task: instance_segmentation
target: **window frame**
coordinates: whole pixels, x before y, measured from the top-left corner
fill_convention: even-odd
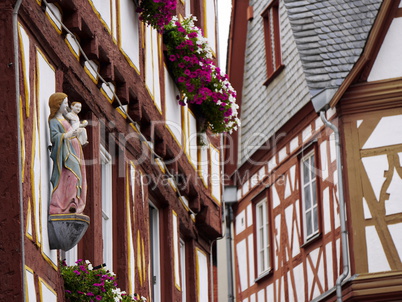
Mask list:
[[[283,69],[284,65],[282,59],[282,51],[280,35],[279,1],[280,0],[272,0],[268,5],[261,15],[263,19],[264,33],[265,46],[267,79],[264,83],[265,86],[269,85]]]
[[[101,175],[101,189],[102,211],[101,209],[102,217],[102,231],[103,253],[103,260],[109,270],[113,270],[113,169],[112,164],[113,160],[111,156],[103,145],[100,145]],[[107,186],[104,182],[108,183],[109,182],[111,186]],[[106,199],[110,199],[110,202],[106,203]],[[103,175],[106,171],[108,175]],[[107,171],[103,170],[107,167]],[[104,179],[105,176],[109,178]]]
[[[186,242],[181,237],[179,240],[179,244],[180,264],[180,268],[181,280],[182,302],[186,302],[187,300],[187,282],[186,270],[187,266],[186,261]]]
[[[316,143],[303,150],[300,154],[299,159],[300,193],[300,208],[301,206],[300,213],[302,221],[302,225],[303,231],[302,230],[304,244],[307,244],[313,241],[317,238],[321,236],[321,232],[322,228],[321,223],[322,219],[321,208],[321,204],[319,190],[319,179],[318,175],[319,167],[319,161]],[[309,184],[310,188],[310,192],[314,192],[311,184],[313,181],[310,173],[309,177],[309,181],[306,185],[304,182],[304,170],[306,159],[311,159],[312,156],[314,156],[314,180],[315,184],[313,184],[315,187],[315,205],[314,200],[310,200],[310,206],[308,210],[313,212],[310,221],[312,224],[311,233],[307,233],[307,216],[305,192],[304,187]],[[311,162],[309,166],[311,168]],[[316,223],[314,221],[316,217]]]
[[[270,207],[268,190],[264,190],[264,191],[255,197],[252,202],[253,204],[254,224],[254,251],[256,282],[269,275],[273,272],[273,260],[272,241],[271,224],[272,218],[270,214]],[[263,243],[266,245],[263,252],[267,253],[264,257],[264,261],[267,262],[261,270],[260,252],[260,248],[261,242],[259,239],[260,238],[259,229],[260,226],[264,228],[263,232],[265,237],[266,242]],[[259,217],[258,208],[262,203],[262,210],[265,215],[265,220],[262,225],[259,222]]]
[[[162,276],[161,275],[161,238],[160,226],[161,220],[160,215],[160,211],[152,201],[153,200],[148,200],[149,216],[149,236],[151,259],[151,272],[152,276],[151,285],[151,296],[153,301],[160,301],[161,295],[162,294],[161,289]]]

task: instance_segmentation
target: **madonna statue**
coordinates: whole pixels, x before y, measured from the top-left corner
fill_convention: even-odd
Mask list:
[[[51,182],[53,187],[51,197],[49,212],[50,215],[55,214],[82,214],[86,203],[87,188],[86,175],[82,147],[78,138],[83,128],[73,128],[65,116],[68,112],[68,99],[66,94],[62,93],[55,93],[50,96],[49,100],[50,114],[48,119],[50,130],[50,136],[52,147],[50,156],[53,161],[53,167],[51,177]]]

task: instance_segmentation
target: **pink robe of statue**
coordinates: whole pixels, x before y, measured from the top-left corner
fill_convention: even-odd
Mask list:
[[[53,167],[51,179],[53,187],[50,204],[49,214],[61,214],[74,213],[81,214],[85,208],[87,191],[86,173],[85,169],[84,160],[81,144],[77,138],[73,137],[69,139],[64,137],[66,132],[70,131],[72,128],[69,122],[65,119],[57,119],[55,118],[49,121],[50,130],[50,134],[52,145],[51,157],[53,161]]]

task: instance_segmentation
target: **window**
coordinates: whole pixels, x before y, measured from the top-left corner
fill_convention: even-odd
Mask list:
[[[305,156],[301,160],[301,171],[302,193],[303,215],[304,227],[304,231],[305,241],[307,241],[313,237],[318,234],[319,229],[318,218],[317,186],[316,173],[315,159],[314,150]]]
[[[182,298],[182,302],[186,302],[186,297],[187,293],[186,288],[186,256],[185,258],[186,250],[185,243],[181,238],[180,241],[180,258],[181,278],[181,282]]]
[[[185,14],[186,16],[190,16],[191,14],[191,0],[185,0]]]
[[[101,165],[101,176],[102,204],[102,226],[103,248],[103,260],[109,270],[113,270],[113,240],[112,207],[112,194],[113,190],[112,183],[112,159],[110,155],[103,146],[100,147]]]
[[[264,29],[265,42],[266,56],[267,78],[266,82],[263,84],[268,85],[280,72],[284,66],[282,63],[281,45],[280,38],[279,15],[279,0],[272,0],[271,2],[261,15],[263,17]]]
[[[152,294],[151,292],[152,297],[151,301],[161,301],[160,292],[160,266],[159,235],[159,213],[157,208],[150,203],[149,206],[149,214],[150,220],[149,218],[150,227],[149,231],[150,237],[150,250],[152,259],[151,260],[152,286],[151,284]]]
[[[268,198],[264,198],[264,199],[258,202],[255,207],[256,219],[256,230],[257,252],[257,272],[259,276],[266,273],[270,270],[270,251],[269,236],[268,232],[269,228],[268,220],[267,199]]]

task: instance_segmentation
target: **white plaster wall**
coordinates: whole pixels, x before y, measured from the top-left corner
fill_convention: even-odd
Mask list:
[[[388,227],[394,242],[399,255],[400,259],[402,259],[402,223],[396,223],[398,224],[390,225]]]
[[[321,169],[322,170],[318,171],[319,175],[323,180],[327,179],[328,175],[328,171],[329,169],[328,165],[327,150],[327,141],[324,141],[324,142],[320,144],[320,153],[321,165]]]
[[[28,301],[36,301],[36,290],[35,285],[34,276],[33,272],[29,269],[26,269],[25,273],[26,273],[25,287],[26,291],[26,295],[28,299]]]
[[[294,231],[293,238],[293,243],[292,241],[293,246],[292,253],[293,251],[292,257],[294,257],[300,253],[300,246],[298,234],[302,233],[301,232],[300,227],[301,223],[300,218],[300,201],[298,200],[296,200],[294,205],[296,213],[296,220],[293,225],[293,233]]]
[[[209,147],[207,146],[201,146],[200,151],[199,168],[201,175],[202,178],[206,187],[208,187],[208,182],[209,164],[208,157],[209,151]]]
[[[26,99],[30,101],[30,86],[28,81],[29,77],[30,65],[30,51],[29,53],[30,45],[30,41],[28,36],[25,30],[22,26],[20,23],[18,28],[21,36],[21,42],[22,44],[21,51],[23,55],[22,61],[24,74],[23,73],[25,85],[24,86],[26,94]]]
[[[374,226],[367,226],[365,230],[366,232],[367,247],[368,263],[368,271],[371,273],[391,270],[389,265],[380,240],[377,232]]]
[[[333,253],[332,255],[333,250],[333,246],[332,242],[329,242],[325,247],[325,251],[326,255],[325,259],[326,259],[327,270],[328,286],[330,287],[334,285],[333,268]]]
[[[393,171],[393,176],[390,184],[386,192],[390,195],[389,196],[388,200],[385,200],[385,205],[386,215],[391,215],[393,214],[402,213],[402,204],[401,200],[402,192],[402,180],[395,168]]]
[[[216,200],[220,202],[221,200],[221,174],[220,155],[220,151],[213,147],[210,148],[211,152],[211,193],[213,197],[215,197]]]
[[[205,0],[207,1],[204,1],[206,8],[206,12],[205,16],[206,20],[206,31],[205,33],[208,40],[208,43],[214,53],[216,54],[217,50],[216,45],[216,24],[215,20],[216,16],[215,17],[216,12],[215,5],[215,1],[211,1]]]
[[[145,29],[145,77],[146,85],[153,99],[155,104],[160,111],[161,109],[160,91],[159,74],[159,55],[158,34],[156,30],[149,26],[146,26]]]
[[[198,290],[199,288],[198,295],[198,301],[204,301],[208,302],[209,300],[209,287],[208,268],[209,268],[206,254],[199,250],[197,250],[197,256],[198,264],[197,262],[198,272],[198,286],[199,284]]]
[[[393,20],[384,40],[369,76],[368,78],[368,82],[392,78],[401,77],[402,75],[402,41],[401,37],[402,25],[402,18],[400,17]]]
[[[136,68],[139,70],[140,67],[139,62],[139,53],[140,49],[139,40],[139,23],[138,14],[135,12],[136,8],[133,0],[120,0],[120,14],[119,12],[120,20],[120,39],[121,47],[125,53],[130,59]]]
[[[295,294],[297,298],[297,301],[304,301],[305,291],[305,286],[304,288],[305,283],[304,280],[304,276],[303,263],[300,263],[298,266],[294,267],[293,272],[293,274],[295,282]]]
[[[274,184],[271,188],[272,188],[272,201],[273,209],[277,207],[280,203],[280,199],[276,189]]]
[[[387,171],[389,167],[387,157],[386,155],[377,155],[379,156],[374,156],[362,158],[362,162],[372,187],[377,200],[378,202],[383,183],[384,183],[385,179],[383,171]]]
[[[255,282],[255,274],[254,267],[256,266],[252,265],[255,263],[254,256],[254,243],[253,234],[250,234],[248,237],[248,253],[249,257],[248,262],[250,263],[249,268],[249,286],[251,287]]]
[[[273,250],[274,252],[274,267],[277,268],[278,266],[278,260],[277,253],[279,253],[281,246],[281,215],[279,215],[275,217],[275,226],[273,242],[271,244],[275,245],[274,246]]]
[[[245,261],[244,259],[248,259],[247,256],[247,250],[246,241],[245,239],[241,241],[236,245],[237,262],[240,281],[240,290],[243,291],[247,289],[248,287],[248,262],[247,260]]]
[[[253,219],[252,206],[250,203],[247,207],[247,222],[246,220],[247,227],[249,227],[253,225]]]
[[[112,26],[112,14],[111,9],[112,11],[111,2],[112,1],[96,0],[91,0],[95,9],[96,9],[99,14],[101,18],[104,22],[108,29],[111,30]]]
[[[173,212],[172,218],[173,230],[173,240],[172,244],[173,244],[174,264],[174,270],[175,284],[180,288],[181,288],[180,275],[180,271],[179,266],[180,268],[179,256],[179,252],[178,247],[179,249],[178,230],[178,219],[177,214]]]
[[[330,210],[329,189],[328,187],[323,190],[323,212],[324,214],[329,216],[330,212],[331,208]],[[323,223],[324,229],[324,234],[326,234],[331,231],[331,223],[330,219],[324,219],[324,225]]]
[[[51,162],[48,151],[48,146],[51,145],[48,124],[48,118],[50,111],[48,104],[49,96],[55,92],[56,88],[55,75],[55,71],[42,54],[38,52],[37,59],[37,67],[39,71],[38,87],[39,91],[38,102],[39,106],[38,111],[39,133],[39,149],[40,167],[36,167],[40,171],[34,171],[39,173],[40,183],[35,183],[40,193],[41,225],[42,237],[42,252],[49,261],[56,266],[58,265],[57,260],[57,250],[50,250],[48,235],[48,210],[50,198],[51,186],[50,182],[51,166]]]
[[[236,217],[236,235],[238,235],[245,230],[246,226],[245,221],[245,210],[242,210]]]
[[[274,286],[275,285],[271,284],[269,285],[268,285],[266,289],[266,293],[267,301],[275,301],[274,298]]]
[[[265,299],[265,289],[263,289],[258,292],[257,301],[259,302],[263,302],[267,301]]]
[[[188,143],[188,148],[189,152],[190,160],[194,167],[197,167],[197,161],[198,163],[197,157],[198,153],[197,142],[197,132],[196,119],[194,114],[189,110],[189,120],[188,118],[189,124],[189,137],[187,141]]]
[[[371,135],[362,148],[365,149],[400,144],[402,143],[402,115],[397,115],[393,116],[382,117],[380,121]],[[402,63],[402,56],[401,61]]]
[[[165,106],[166,120],[166,124],[168,128],[175,138],[180,146],[182,142],[182,126],[181,115],[182,109],[175,97],[180,94],[179,93],[178,89],[173,80],[170,76],[165,65],[164,69],[165,85]]]
[[[41,279],[40,280],[39,290],[40,289],[41,302],[57,302],[57,296],[55,292],[51,288],[48,284]],[[35,301],[34,299],[33,301]]]

